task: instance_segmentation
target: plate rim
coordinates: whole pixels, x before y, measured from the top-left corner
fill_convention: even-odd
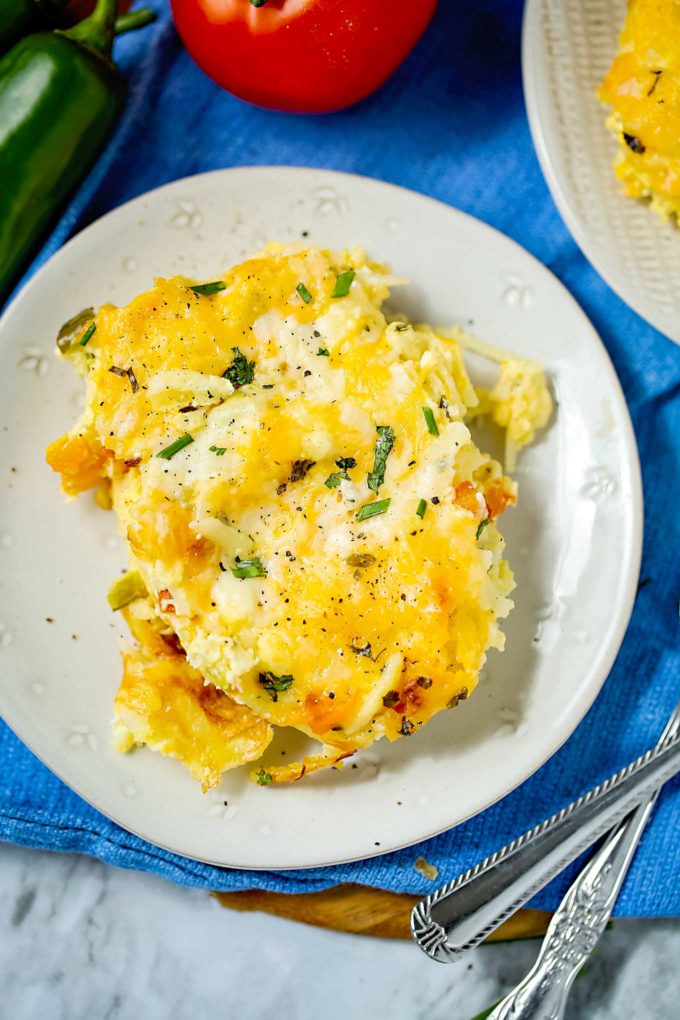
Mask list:
[[[632,298],[626,295],[626,281],[615,271],[610,272],[605,258],[600,253],[596,245],[591,245],[587,230],[574,210],[557,169],[545,136],[544,123],[539,113],[536,58],[537,46],[535,38],[543,0],[526,0],[522,21],[521,40],[521,67],[523,92],[531,138],[546,185],[562,219],[584,257],[623,303],[648,324],[673,343],[680,344],[680,333],[677,338],[668,332],[668,322],[654,309],[643,309],[636,293]],[[612,187],[617,186],[612,172]]]
[[[638,451],[628,405],[609,353],[597,330],[576,299],[558,277],[534,255],[511,237],[482,220],[448,203],[421,192],[367,175],[314,167],[305,167],[287,164],[271,165],[254,164],[221,168],[177,178],[140,194],[103,214],[75,234],[49,257],[14,297],[0,318],[0,344],[8,322],[32,296],[55,261],[60,258],[87,234],[128,207],[139,205],[159,193],[190,187],[193,182],[206,178],[247,173],[254,170],[261,173],[292,172],[311,177],[328,177],[336,181],[356,180],[433,203],[473,223],[476,228],[497,236],[550,276],[566,297],[600,349],[611,393],[618,399],[625,425],[624,443],[631,479],[630,520],[632,542],[628,552],[628,564],[622,583],[626,595],[600,664],[598,680],[590,685],[587,698],[582,698],[567,729],[550,749],[541,751],[536,761],[499,794],[488,798],[485,802],[452,824],[440,825],[391,845],[354,854],[295,864],[251,864],[244,862],[226,864],[222,861],[186,852],[146,834],[141,826],[132,826],[76,788],[77,775],[71,780],[64,775],[64,771],[53,767],[33,745],[33,741],[19,734],[8,718],[0,687],[0,714],[17,738],[68,788],[91,807],[125,831],[152,845],[183,858],[226,870],[261,871],[296,871],[337,866],[386,855],[428,840],[458,827],[504,799],[537,772],[570,738],[594,703],[610,673],[626,633],[634,605],[642,553],[643,523],[643,493]]]

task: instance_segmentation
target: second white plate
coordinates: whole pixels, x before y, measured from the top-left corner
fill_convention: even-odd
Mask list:
[[[0,322],[0,401],[7,426],[0,449],[0,712],[21,738],[81,796],[126,828],[172,851],[224,866],[266,869],[310,867],[375,855],[419,840],[455,825],[499,799],[538,767],[569,736],[597,694],[619,647],[632,605],[640,555],[641,497],[636,451],[627,409],[609,359],[591,325],[561,284],[527,252],[477,220],[417,194],[362,177],[293,168],[246,168],[221,171],[175,182],[115,210],[72,239],[32,280]],[[67,505],[43,457],[46,444],[72,426],[82,400],[82,383],[54,357],[54,338],[60,324],[86,305],[128,301],[159,275],[181,272],[209,279],[271,238],[287,241],[303,236],[313,243],[339,248],[359,243],[414,282],[395,296],[395,304],[418,320],[469,325],[481,338],[544,362],[560,403],[553,424],[519,462],[520,505],[502,523],[517,580],[516,607],[506,624],[507,651],[491,654],[486,674],[471,700],[440,716],[408,741],[377,745],[340,772],[329,771],[283,788],[253,786],[244,769],[227,774],[220,792],[204,796],[180,765],[144,750],[121,757],[111,747],[112,700],[120,674],[117,619],[107,608],[108,583],[127,560],[111,516],[98,509],[89,495]]]
[[[595,95],[617,51],[627,0],[527,0],[524,17],[522,61],[526,104],[534,143],[551,193],[567,225],[585,255],[620,297],[659,330],[680,344],[680,230],[663,221],[644,204],[626,197],[612,167],[618,145],[605,126],[607,112]]]

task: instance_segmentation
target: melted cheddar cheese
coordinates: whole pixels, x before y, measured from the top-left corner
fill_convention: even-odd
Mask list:
[[[602,102],[613,107],[607,124],[617,136],[621,146],[614,169],[631,197],[650,199],[652,207],[665,218],[680,216],[680,0],[629,0],[627,14],[620,40],[620,49],[598,93]]]
[[[499,464],[477,448],[463,419],[479,404],[457,342],[426,327],[386,319],[381,308],[395,279],[358,250],[335,253],[270,245],[263,254],[234,267],[207,291],[183,278],[164,279],[125,307],[104,306],[95,314],[96,331],[81,329],[61,347],[87,380],[86,407],[76,426],[47,450],[67,494],[106,485],[129,548],[131,566],[144,580],[126,614],[139,646],[124,653],[124,679],[115,703],[118,747],[143,743],[179,758],[205,786],[215,786],[222,770],[260,757],[275,727],[293,727],[320,741],[321,751],[298,765],[259,768],[259,782],[285,781],[333,763],[384,735],[392,740],[413,734],[437,711],[456,705],[474,690],[489,647],[504,647],[498,620],[508,615],[513,582],[495,520],[516,498],[516,488]],[[543,376],[535,387],[542,425],[548,393]],[[525,401],[521,406],[525,431],[531,424]]]

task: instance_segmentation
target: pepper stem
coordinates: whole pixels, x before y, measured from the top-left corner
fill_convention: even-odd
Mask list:
[[[114,26],[114,34],[117,36],[144,26],[155,20],[156,16],[155,12],[146,6],[138,9],[128,12],[117,17]]]
[[[114,35],[114,27],[117,10],[116,0],[97,0],[96,5],[91,15],[80,22],[72,28],[67,30],[62,33],[73,40],[105,57],[109,58],[111,54]]]

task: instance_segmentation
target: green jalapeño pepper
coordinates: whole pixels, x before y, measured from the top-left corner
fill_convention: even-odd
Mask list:
[[[5,296],[26,258],[54,218],[61,205],[93,163],[112,130],[120,111],[125,91],[124,81],[110,61],[117,0],[98,0],[93,13],[71,29],[28,35],[0,59],[0,260],[0,300]]]

